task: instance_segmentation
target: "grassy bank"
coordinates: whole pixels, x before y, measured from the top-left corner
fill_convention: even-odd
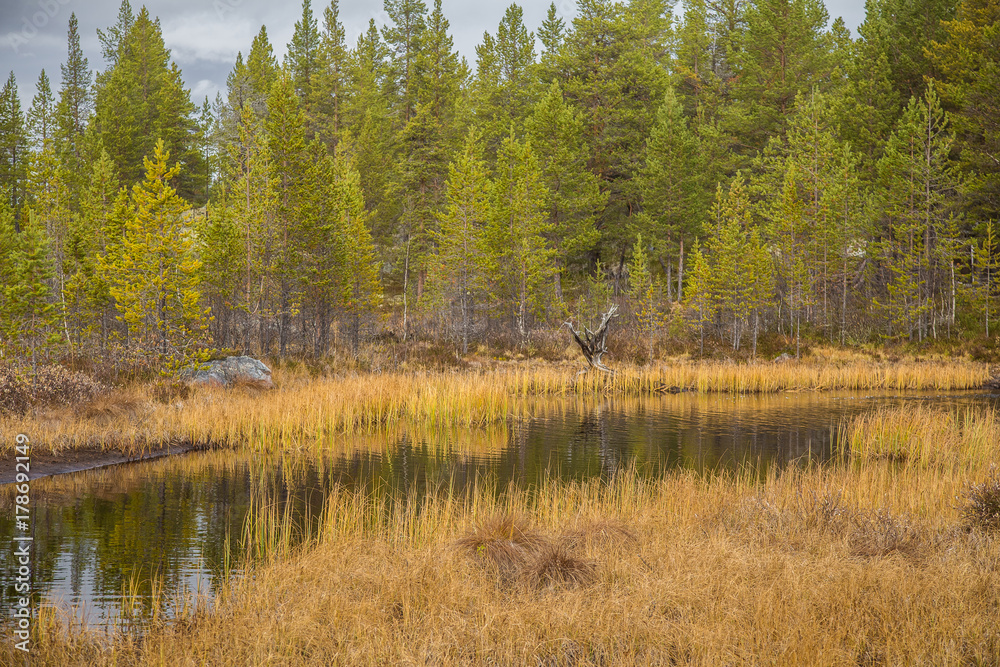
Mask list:
[[[990,377],[989,365],[961,360],[880,362],[858,359],[842,362],[828,361],[737,364],[733,363],[678,361],[645,367],[621,367],[613,376],[597,372],[579,373],[580,366],[531,363],[451,372],[369,373],[313,377],[304,370],[277,369],[274,378],[277,389],[267,393],[248,387],[231,390],[193,390],[147,385],[109,393],[73,406],[33,410],[21,415],[0,415],[0,433],[29,433],[36,447],[54,451],[83,447],[112,449],[135,453],[165,442],[187,442],[200,445],[265,448],[294,446],[336,433],[368,431],[402,423],[430,426],[478,426],[500,422],[523,412],[525,399],[541,396],[645,396],[679,391],[736,393],[841,390],[961,390],[981,387]],[[5,437],[2,447],[11,449],[13,440]]]
[[[401,500],[389,511],[375,511],[375,499],[339,492],[329,497],[319,533],[306,547],[289,549],[284,518],[260,511],[248,528],[265,558],[251,577],[232,583],[211,612],[192,612],[176,623],[153,624],[143,639],[105,638],[77,630],[67,634],[58,614],[45,613],[35,664],[88,665],[443,664],[645,665],[652,664],[996,664],[1000,658],[1000,477],[1000,424],[992,412],[955,414],[923,409],[898,409],[881,412],[849,423],[840,461],[824,467],[788,468],[762,479],[753,473],[703,476],[681,470],[656,481],[625,473],[611,482],[549,483],[539,489],[424,498],[420,506]]]

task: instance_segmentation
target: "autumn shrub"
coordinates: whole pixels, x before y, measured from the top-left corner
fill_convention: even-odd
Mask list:
[[[40,366],[36,371],[9,366],[0,367],[0,411],[15,414],[24,414],[29,408],[37,406],[70,405],[90,400],[107,391],[105,386],[82,373],[69,370],[59,365]]]
[[[963,509],[963,515],[966,525],[970,528],[990,532],[1000,532],[1000,474],[994,473],[990,478],[979,484],[972,484],[966,493],[966,503]]]

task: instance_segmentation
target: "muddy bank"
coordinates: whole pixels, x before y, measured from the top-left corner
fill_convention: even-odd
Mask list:
[[[145,450],[142,454],[130,456],[118,451],[94,449],[70,449],[54,454],[50,452],[32,451],[30,459],[30,479],[34,480],[41,477],[75,472],[118,464],[143,461],[170,455],[185,453],[198,448],[190,443],[172,443]],[[16,478],[15,461],[13,454],[0,465],[0,485],[14,482]]]

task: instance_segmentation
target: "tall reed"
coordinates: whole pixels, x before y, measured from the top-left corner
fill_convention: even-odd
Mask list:
[[[858,362],[843,364],[679,362],[648,367],[623,367],[613,375],[591,372],[580,375],[576,366],[517,366],[480,371],[357,375],[318,378],[275,372],[276,391],[265,393],[250,389],[198,391],[187,401],[163,404],[142,393],[120,397],[127,409],[112,409],[115,401],[106,397],[99,409],[92,406],[20,417],[0,417],[0,432],[31,432],[35,446],[58,451],[71,447],[117,448],[133,455],[168,442],[272,449],[275,443],[294,448],[345,433],[369,433],[403,423],[427,428],[476,427],[499,423],[524,412],[526,400],[547,396],[647,396],[677,391],[744,393],[771,393],[781,391],[859,390],[904,391],[967,389],[982,386],[990,374],[986,364],[955,361],[884,363]],[[12,438],[2,446],[12,447]]]

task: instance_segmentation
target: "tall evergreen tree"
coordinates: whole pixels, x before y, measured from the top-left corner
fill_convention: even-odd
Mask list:
[[[523,23],[523,9],[514,3],[507,10],[498,28],[496,38],[485,34],[483,44],[477,46],[478,67],[475,82],[475,95],[476,119],[483,132],[488,154],[493,156],[507,132],[510,122],[520,126],[531,109],[534,89],[530,72],[535,61],[534,34],[528,32]]]
[[[501,314],[506,316],[524,343],[529,339],[531,316],[545,313],[545,308],[550,302],[552,279],[554,273],[553,252],[546,239],[550,227],[545,211],[547,195],[541,170],[528,141],[518,141],[511,126],[508,136],[501,145],[497,160],[497,171],[493,191],[493,214],[487,232],[487,242],[496,271],[493,278],[492,293],[498,300]]]
[[[128,0],[122,0],[119,10],[116,24],[104,31],[98,29],[97,33],[102,49],[102,56],[109,65],[109,70],[116,65],[122,53],[122,48],[136,21],[136,17]]]
[[[643,211],[640,223],[650,240],[654,255],[664,267],[669,277],[671,273],[670,264],[676,259],[678,295],[680,299],[683,276],[683,259],[685,244],[690,249],[693,240],[701,234],[701,228],[707,219],[710,200],[711,167],[704,162],[698,137],[689,130],[680,101],[672,90],[668,89],[647,143],[645,153],[645,163],[636,177],[643,202]],[[668,278],[668,296],[671,282]]]
[[[170,54],[164,44],[158,21],[152,19],[144,7],[119,45],[119,54],[112,68],[101,76],[97,86],[95,126],[105,148],[114,161],[116,170],[125,185],[143,180],[143,158],[152,154],[156,141],[162,139],[166,150],[177,158],[182,167],[178,189],[182,197],[195,196],[204,180],[204,165],[197,147],[198,129],[194,116],[195,108],[182,84],[181,74],[175,63],[170,63]]]
[[[728,123],[747,155],[763,148],[770,137],[783,135],[797,94],[811,90],[813,86],[827,86],[833,65],[831,54],[833,45],[826,28],[828,14],[821,0],[757,0],[749,6],[746,15],[747,28],[738,41],[738,54],[735,59],[736,75],[733,81],[734,104],[728,116]]]
[[[37,150],[43,150],[46,144],[54,139],[55,121],[55,104],[49,80],[43,68],[40,74],[36,87],[36,92],[26,118],[27,128],[33,144]]]
[[[321,73],[321,63],[320,58],[321,44],[318,23],[312,11],[310,0],[303,0],[301,19],[296,22],[292,40],[288,45],[285,61],[285,66],[291,76],[296,94],[298,95],[306,111],[310,126],[315,131],[319,122],[317,105],[318,103],[314,91]]]
[[[192,233],[184,223],[183,213],[190,207],[168,183],[176,177],[180,164],[169,165],[170,156],[163,140],[157,140],[152,159],[145,158],[146,178],[131,188],[131,214],[125,222],[119,253],[110,254],[115,263],[102,262],[102,271],[107,277],[122,320],[127,324],[131,343],[139,349],[158,355],[160,359],[178,364],[194,358],[200,353],[209,312],[200,303],[200,261],[194,257]]]
[[[25,120],[21,108],[16,79],[12,70],[0,94],[0,192],[14,213],[15,230],[19,232],[22,226],[22,213],[27,197],[26,186],[27,168],[29,152]]]
[[[31,360],[33,369],[37,369],[40,354],[55,346],[59,342],[58,326],[59,310],[55,302],[51,285],[53,277],[52,263],[48,250],[48,242],[43,226],[33,221],[29,215],[23,231],[16,235],[16,241],[10,254],[9,282],[3,285],[6,307],[4,320],[6,337],[16,350],[25,353]]]
[[[549,228],[548,236],[551,245],[556,251],[555,293],[558,299],[563,298],[562,283],[564,273],[580,275],[587,266],[590,254],[596,250],[600,235],[595,225],[597,215],[603,208],[607,200],[606,194],[601,192],[598,177],[587,169],[589,158],[589,148],[584,139],[584,122],[581,113],[567,104],[558,83],[553,82],[546,93],[535,106],[525,125],[533,152],[537,156],[548,195],[546,206]]]
[[[59,94],[57,113],[59,149],[69,172],[74,175],[86,170],[80,169],[83,158],[83,145],[84,134],[92,112],[92,76],[88,61],[84,56],[80,43],[77,19],[74,12],[69,19],[67,60],[61,67],[62,81]]]
[[[470,340],[477,327],[477,312],[486,306],[489,277],[496,267],[492,264],[485,243],[485,231],[491,217],[492,186],[482,154],[481,140],[475,130],[470,130],[461,152],[450,166],[446,189],[446,207],[439,217],[440,225],[437,235],[437,251],[430,266],[428,293],[447,310],[463,354],[467,353]]]
[[[400,125],[407,123],[416,112],[418,87],[417,82],[417,62],[421,49],[421,39],[426,28],[427,14],[426,4],[421,0],[384,0],[384,8],[393,24],[383,28],[383,37],[390,50],[391,58],[391,74],[392,88],[397,100],[395,107]]]

